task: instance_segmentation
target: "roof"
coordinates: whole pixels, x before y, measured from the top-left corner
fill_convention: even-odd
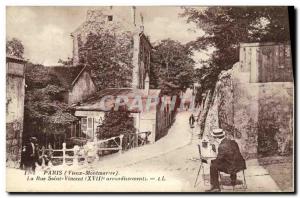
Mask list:
[[[258,42],[254,43],[240,43],[240,47],[252,47],[265,46],[269,46],[284,45],[290,45],[290,43],[288,42]]]
[[[132,109],[129,105],[136,104],[134,100],[137,98],[141,98],[142,100],[143,110],[145,110],[146,105],[148,98],[155,98],[160,96],[160,89],[149,89],[148,93],[145,89],[120,88],[109,88],[97,92],[91,97],[85,101],[81,104],[75,107],[76,110],[95,111],[109,111],[115,104],[117,96],[118,97],[122,98],[123,97],[127,97],[128,99],[127,105],[127,109],[132,112],[140,112],[137,107]],[[153,110],[153,107],[150,109]]]
[[[62,112],[59,111],[54,114],[50,116],[49,121],[50,123],[57,124],[70,124],[75,121],[77,121],[77,117],[74,116],[69,113],[63,112]]]
[[[56,76],[65,88],[71,88],[77,80],[81,74],[85,69],[85,66],[80,66],[55,66],[47,67],[48,70],[50,74],[52,74]]]
[[[6,61],[15,62],[22,63],[26,63],[27,61],[22,58],[21,58],[14,56],[10,55],[6,55]]]
[[[153,49],[153,47],[150,41],[149,40],[149,39],[145,34],[143,31],[141,33],[140,31],[140,35],[139,33],[140,37],[145,38],[143,39],[147,42],[151,49]]]

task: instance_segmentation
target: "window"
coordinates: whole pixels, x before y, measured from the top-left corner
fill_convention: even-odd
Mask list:
[[[93,124],[93,118],[88,118],[88,126],[86,127],[91,128],[92,128]]]
[[[81,131],[86,132],[87,130],[87,118],[85,117],[83,118],[81,118]]]
[[[278,68],[284,68],[285,66],[285,54],[286,50],[284,45],[280,45],[279,47],[279,51],[278,58],[279,59],[278,62]]]
[[[108,21],[113,21],[113,16],[111,15],[108,16]]]
[[[88,138],[93,138],[93,118],[89,117],[87,120],[87,130],[86,134]]]

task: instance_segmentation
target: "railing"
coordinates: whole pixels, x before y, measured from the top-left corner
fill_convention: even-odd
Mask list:
[[[145,145],[145,144],[149,143],[149,140],[148,140],[151,133],[150,131],[145,131],[147,132],[130,133],[125,135],[125,141],[124,139],[125,144],[123,145],[124,149],[125,150],[126,150],[139,146]]]
[[[118,136],[102,140],[98,140],[96,143],[98,155],[99,155],[99,152],[104,151],[117,151],[121,152],[123,148],[122,146],[123,140],[124,135],[123,134]],[[119,140],[119,141],[116,140],[120,139]]]
[[[137,133],[138,141],[138,146],[141,146],[149,143],[148,137],[150,136],[151,132],[152,131],[144,131],[146,132],[141,132]]]
[[[48,157],[50,159],[50,163],[57,159],[62,159],[62,165],[71,165],[75,166],[79,165],[79,160],[84,159],[83,163],[86,164],[88,163],[90,159],[94,159],[98,155],[100,158],[100,153],[106,151],[118,151],[120,154],[122,150],[127,150],[131,148],[144,145],[148,143],[148,138],[151,133],[150,131],[145,131],[147,132],[143,132],[121,135],[102,140],[98,140],[95,142],[88,142],[86,145],[82,146],[75,145],[73,148],[67,148],[65,143],[62,144],[62,149],[52,149],[50,145],[47,149],[44,146],[40,151],[40,157],[42,160],[42,164],[46,164],[45,163],[44,157]],[[127,138],[125,143],[124,138]]]
[[[62,149],[53,149],[50,147],[47,149],[44,147],[40,150],[42,154],[41,153],[40,157],[42,160],[42,165],[44,162],[44,157],[48,157],[50,158],[50,162],[55,160],[56,159],[62,159],[62,165],[72,164],[73,165],[78,165],[78,163],[80,156],[80,150],[82,153],[82,151],[84,152],[83,148],[76,145],[72,148],[68,149],[66,147],[66,143],[63,143],[62,145]],[[69,159],[73,160],[72,161],[71,163],[66,161]],[[57,153],[61,153],[61,155],[57,155]],[[48,152],[48,155],[45,153]],[[84,158],[86,159],[85,155]],[[70,154],[71,152],[71,156]]]

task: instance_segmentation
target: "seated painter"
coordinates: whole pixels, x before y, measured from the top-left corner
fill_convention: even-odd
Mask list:
[[[246,169],[246,166],[245,161],[242,156],[240,152],[239,147],[236,141],[225,137],[225,132],[221,129],[215,129],[211,134],[215,141],[215,142],[219,144],[217,150],[217,155],[216,159],[212,160],[210,166],[210,177],[211,189],[206,191],[209,192],[216,192],[220,191],[219,178],[219,172],[223,172],[227,174],[230,174],[231,182],[233,186],[236,184],[237,174],[240,171]]]

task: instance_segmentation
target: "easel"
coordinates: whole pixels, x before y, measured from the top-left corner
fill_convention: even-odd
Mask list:
[[[203,182],[205,182],[204,173],[204,166],[203,164],[205,163],[209,165],[212,162],[210,161],[216,158],[216,153],[211,150],[208,145],[209,143],[210,142],[206,142],[202,141],[201,144],[196,145],[198,146],[199,157],[200,159],[200,164],[197,175],[194,185],[194,187],[196,186],[201,169],[202,169],[202,174]],[[207,143],[207,148],[203,147],[203,143]]]

